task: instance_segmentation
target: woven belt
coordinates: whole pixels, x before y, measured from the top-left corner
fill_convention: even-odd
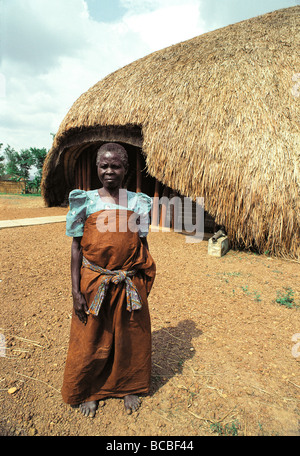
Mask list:
[[[136,273],[134,270],[130,271],[116,270],[112,271],[101,267],[90,262],[84,257],[83,258],[82,263],[83,267],[89,268],[93,271],[106,276],[102,281],[98,289],[94,299],[89,309],[89,313],[96,315],[98,315],[103,301],[106,295],[108,287],[111,282],[115,284],[125,282],[126,290],[127,310],[131,312],[131,311],[140,309],[142,307],[141,303],[141,299],[137,289],[133,283],[131,279]]]

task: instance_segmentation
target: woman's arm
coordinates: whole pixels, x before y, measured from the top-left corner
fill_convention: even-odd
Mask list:
[[[87,320],[88,307],[86,303],[85,299],[80,290],[80,273],[82,261],[81,238],[74,237],[72,242],[71,249],[71,275],[72,285],[73,305],[75,313],[79,319],[82,323],[86,324]]]

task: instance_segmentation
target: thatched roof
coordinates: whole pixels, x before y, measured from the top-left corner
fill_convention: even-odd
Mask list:
[[[151,54],[130,64],[106,77],[80,96],[63,120],[45,163],[42,186],[43,195],[48,205],[59,205],[64,198],[67,185],[61,186],[66,178],[62,170],[67,150],[76,154],[82,145],[98,140],[118,127],[121,136],[125,131],[139,142],[138,135],[131,135],[130,129],[141,128],[142,136],[140,140],[149,173],[168,186],[193,199],[199,196],[205,197],[205,209],[221,224],[225,224],[233,245],[254,246],[263,251],[300,258],[299,235],[300,194],[299,121],[300,80],[299,50],[300,6],[270,13],[211,32]]]

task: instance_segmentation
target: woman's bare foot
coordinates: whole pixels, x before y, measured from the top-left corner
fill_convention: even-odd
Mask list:
[[[98,404],[97,401],[87,401],[89,402],[84,402],[79,405],[79,408],[83,415],[89,417],[93,417],[95,416]]]
[[[131,414],[133,410],[134,411],[138,410],[139,407],[141,403],[141,401],[139,397],[135,395],[128,395],[124,397],[124,403],[127,414]]]

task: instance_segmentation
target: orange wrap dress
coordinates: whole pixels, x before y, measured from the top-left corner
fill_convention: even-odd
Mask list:
[[[128,200],[127,207],[112,205],[105,205],[96,191],[87,192],[75,189],[69,196],[70,210],[67,217],[67,236],[82,237],[81,244],[83,257],[80,286],[90,310],[85,326],[73,312],[70,333],[70,337],[62,388],[62,397],[67,404],[75,405],[87,401],[98,400],[108,397],[123,397],[130,394],[145,394],[149,392],[151,371],[151,325],[147,299],[155,279],[156,267],[152,257],[140,238],[147,234],[147,227],[137,224],[137,218],[148,216],[151,206],[151,200],[147,195],[127,192]]]

